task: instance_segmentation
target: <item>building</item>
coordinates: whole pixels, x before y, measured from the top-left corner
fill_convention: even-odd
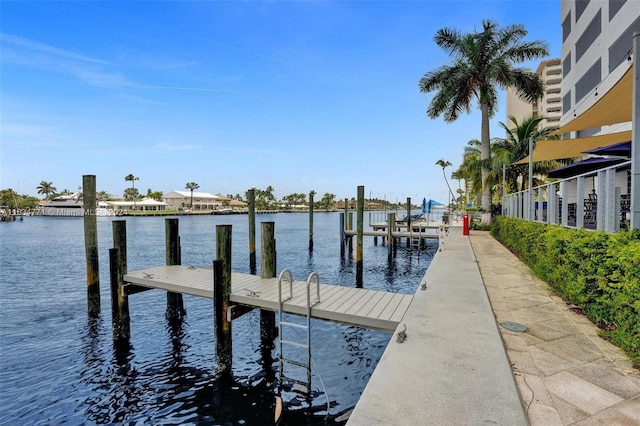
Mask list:
[[[150,198],[142,198],[144,199],[134,201],[132,200],[106,201],[100,201],[97,206],[103,211],[102,215],[116,215],[130,211],[143,211],[147,212],[152,211],[165,211],[168,207],[166,203]]]
[[[547,118],[541,122],[541,127],[559,125],[562,114],[561,105],[561,95],[562,69],[560,59],[551,59],[541,62],[536,71],[535,74],[539,76],[544,83],[545,89],[543,96],[539,102],[532,104],[525,101],[519,98],[515,90],[508,88],[506,95],[506,107],[507,119],[506,123],[510,125],[509,118],[511,116],[515,117],[519,123],[532,116],[542,116]]]
[[[549,160],[588,158],[595,152],[603,153],[620,144],[627,145],[625,160],[619,164],[575,174],[557,184],[553,182],[538,190],[537,199],[546,199],[550,207],[548,213],[534,201],[535,189],[526,194],[516,194],[508,200],[510,213],[533,220],[545,217],[553,223],[567,224],[567,219],[577,218],[576,228],[591,222],[594,229],[613,231],[623,227],[640,228],[640,88],[633,80],[640,81],[640,71],[637,66],[640,49],[640,40],[634,40],[634,32],[640,33],[640,0],[569,0],[561,2],[562,48],[561,66],[562,70],[561,96],[562,112],[559,131],[563,139],[558,141],[539,141],[533,152],[533,162]],[[614,155],[604,155],[599,161],[609,160]],[[585,162],[594,162],[590,157]]]
[[[223,204],[223,200],[217,195],[205,192],[177,191],[172,191],[167,194],[163,195],[163,199],[171,209],[180,210],[187,209],[196,212],[212,212],[218,210]]]
[[[632,40],[634,31],[640,31],[640,2],[633,0],[610,0],[604,1],[588,0],[561,1],[562,42],[562,120],[563,130],[574,132],[564,137],[580,138],[600,134],[608,134],[631,130],[631,115],[614,117],[606,123],[575,120],[590,109],[626,75],[632,66]],[[610,105],[615,111],[617,102]]]
[[[538,103],[533,105],[534,112],[534,116],[542,116],[547,118],[540,124],[543,126],[558,126],[562,115],[561,102],[561,93],[562,71],[560,59],[552,59],[541,62],[535,74],[540,76],[544,83],[545,87],[545,91],[541,99]]]

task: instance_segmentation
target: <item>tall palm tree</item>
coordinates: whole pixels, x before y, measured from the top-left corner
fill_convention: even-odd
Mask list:
[[[135,181],[140,179],[139,178],[139,177],[134,176],[133,174],[128,174],[130,175],[125,176],[124,180],[126,181],[130,181],[132,185],[132,191],[131,191],[133,199],[134,206],[134,210],[136,210],[136,200]]]
[[[443,176],[445,180],[447,186],[449,190],[449,194],[450,194],[452,198],[450,199],[455,200],[455,196],[452,191],[447,178],[446,176],[445,169],[447,167],[452,166],[452,163],[448,161],[441,158],[441,159],[436,162],[435,164],[441,167],[442,167]]]
[[[198,189],[200,185],[195,182],[190,182],[185,185],[185,188],[191,191],[191,196],[190,207],[192,210],[193,206],[193,194],[194,190]]]
[[[485,19],[482,23],[483,31],[464,34],[454,29],[444,28],[437,31],[433,41],[451,56],[454,61],[453,65],[445,65],[425,74],[419,82],[419,91],[426,93],[437,90],[427,110],[427,114],[431,119],[443,115],[446,122],[454,122],[462,112],[470,113],[470,105],[473,99],[477,99],[481,113],[481,150],[483,191],[482,196],[483,214],[482,223],[488,225],[491,221],[491,188],[483,183],[489,173],[491,154],[490,142],[489,119],[494,116],[498,106],[498,89],[514,88],[519,97],[531,103],[542,96],[543,84],[540,78],[526,69],[513,67],[514,64],[548,55],[547,45],[544,41],[522,42],[527,33],[523,25],[510,25],[500,30],[498,24]]]
[[[57,190],[57,188],[53,186],[53,182],[41,181],[39,185],[36,189],[37,189],[38,194],[43,194],[47,199],[49,195],[50,194],[55,194]]]

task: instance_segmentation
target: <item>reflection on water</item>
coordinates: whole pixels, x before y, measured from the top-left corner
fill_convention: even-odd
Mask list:
[[[102,312],[97,318],[87,318],[82,220],[76,219],[28,217],[22,222],[2,224],[0,233],[0,424],[70,424],[186,424],[190,423],[273,424],[278,361],[274,344],[261,345],[259,312],[254,311],[233,321],[233,369],[230,377],[216,377],[212,302],[201,298],[185,297],[186,316],[181,322],[165,319],[166,292],[150,291],[130,296],[131,338],[127,343],[112,341],[107,249],[111,246],[111,219],[98,218]],[[312,390],[307,395],[292,389],[283,393],[287,409],[281,424],[344,424],[370,377],[391,335],[312,319]],[[310,272],[319,272],[322,282],[355,286],[355,261],[351,256],[340,257],[338,214],[317,214],[314,219],[314,248],[308,251],[307,215],[286,215],[261,215],[261,221],[275,221],[279,269],[290,268],[297,279],[306,279]],[[365,238],[363,287],[394,292],[413,293],[437,248],[437,241],[418,252],[399,246],[395,257],[389,257],[386,247]],[[215,224],[233,224],[233,271],[249,272],[247,216],[218,217],[180,217],[182,264],[209,266],[215,255]],[[164,220],[160,218],[127,218],[129,270],[164,264]],[[259,223],[256,246],[260,247]]]

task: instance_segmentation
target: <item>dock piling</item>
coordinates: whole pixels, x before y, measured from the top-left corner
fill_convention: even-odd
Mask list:
[[[313,224],[314,204],[314,199],[315,191],[310,191],[309,196],[309,252],[313,251]]]
[[[265,373],[271,378],[273,360],[272,355],[272,351],[275,347],[275,338],[277,337],[278,331],[276,324],[276,312],[260,309],[260,328],[261,352]],[[277,258],[275,234],[275,222],[261,222],[261,278],[271,278],[276,277],[276,269]]]
[[[112,336],[114,341],[120,341],[130,339],[130,317],[129,312],[128,297],[123,290],[124,281],[123,277],[127,272],[127,253],[126,220],[115,220],[112,222],[113,244],[113,248],[109,250],[111,303],[112,311]]]
[[[166,265],[181,265],[179,231],[178,218],[169,218],[165,220],[166,263]],[[182,294],[171,292],[167,292],[167,302],[166,317],[169,319],[180,320],[185,316],[186,312],[184,308]]]
[[[395,243],[393,235],[393,231],[396,226],[395,217],[395,213],[388,213],[387,229],[387,239],[388,255],[390,258],[393,254],[393,252],[395,245]]]
[[[232,225],[216,225],[216,253],[217,259],[213,261],[214,277],[213,289],[214,291],[213,299],[214,303],[214,330],[216,341],[216,352],[218,363],[216,370],[216,374],[226,376],[230,375],[232,366],[232,324],[230,320],[227,316],[227,311],[230,305],[229,299],[231,292],[231,267],[232,229]]]
[[[340,257],[344,259],[345,253],[345,228],[346,224],[345,219],[345,213],[341,212],[340,215]]]
[[[412,231],[412,227],[411,206],[411,198],[407,196],[406,202],[406,206],[407,214],[406,212],[407,224],[407,232],[411,232]],[[410,248],[410,238],[407,238],[406,243],[408,248],[409,246]]]
[[[83,175],[83,185],[82,189],[83,203],[83,218],[86,261],[87,304],[89,316],[97,316],[100,311],[99,261],[98,254],[97,220],[96,213],[97,202],[96,191],[96,175]]]
[[[247,190],[248,204],[248,209],[249,233],[248,237],[249,241],[249,253],[250,273],[254,276],[257,272],[255,240],[255,188]]]
[[[364,226],[363,222],[364,216],[364,186],[357,186],[357,230],[356,253],[356,287],[361,288],[363,284],[363,236]]]

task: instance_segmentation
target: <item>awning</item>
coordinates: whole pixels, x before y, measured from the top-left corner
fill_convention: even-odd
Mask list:
[[[627,141],[607,146],[601,147],[585,151],[585,153],[600,155],[605,155],[627,157],[631,158],[631,141]]]
[[[630,66],[620,80],[593,105],[588,109],[565,125],[556,133],[563,134],[568,132],[596,128],[602,126],[632,121],[632,104],[633,66]]]
[[[593,171],[624,162],[629,160],[617,158],[593,157],[594,158],[589,158],[576,163],[553,170],[548,173],[548,177],[553,178],[567,178]]]
[[[631,140],[632,131],[625,131],[623,132],[574,139],[556,140],[548,140],[538,141],[534,149],[533,158],[534,162],[571,158],[581,157],[589,150]],[[529,160],[528,156],[515,163],[518,164],[527,164]]]

